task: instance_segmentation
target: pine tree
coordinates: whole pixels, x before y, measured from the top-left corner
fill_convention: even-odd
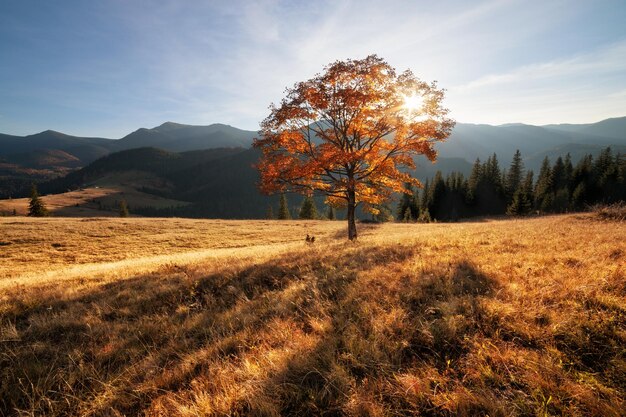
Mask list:
[[[567,186],[567,182],[565,166],[563,159],[559,156],[556,161],[552,170],[552,191],[555,193],[561,189]]]
[[[586,204],[587,196],[587,191],[586,186],[584,182],[580,182],[573,191],[571,201],[571,207],[576,210],[582,210]]]
[[[557,191],[554,195],[553,207],[553,211],[559,213],[563,213],[567,211],[570,205],[570,195],[568,190],[565,186]]]
[[[546,156],[543,161],[535,186],[534,192],[535,208],[539,209],[542,211],[550,211],[552,208],[553,199],[552,190],[553,186],[552,173],[548,157]]]
[[[483,174],[483,167],[481,163],[480,159],[477,158],[473,166],[468,182],[468,197],[470,202],[475,202],[477,191],[479,185],[482,180]]]
[[[406,183],[405,187],[408,193],[403,193],[399,202],[396,214],[396,219],[403,220],[408,208],[411,220],[416,220],[419,214],[419,209],[420,205],[419,200],[419,191],[413,187],[410,183]]]
[[[622,186],[620,167],[619,154],[614,158],[610,146],[600,153],[598,159],[594,165],[595,198],[595,202],[610,203],[617,201]]]
[[[599,178],[605,173],[610,170],[614,163],[614,160],[612,155],[612,151],[610,147],[605,148],[607,149],[602,150],[596,161],[594,165],[594,174]]]
[[[440,212],[437,218],[443,220],[457,221],[460,217],[465,217],[471,213],[468,206],[468,191],[467,186],[468,182],[461,173],[452,171],[446,178],[445,185],[446,185]]]
[[[527,171],[524,180],[519,183],[518,187],[514,193],[511,202],[507,207],[506,214],[518,216],[530,214],[533,206],[533,171]]]
[[[334,209],[330,204],[328,207],[327,215],[327,219],[332,221],[336,219],[336,217]]]
[[[411,208],[412,219],[416,221],[419,215],[420,211],[420,206],[419,191],[417,188],[411,198],[410,208]]]
[[[532,171],[527,171],[526,176],[522,184],[522,187],[529,200],[532,206],[533,199],[533,196],[534,172]]]
[[[616,195],[616,199],[619,201],[626,201],[626,154],[618,153],[616,157],[616,164],[618,172],[618,190],[620,190]]]
[[[299,218],[302,219],[309,219],[309,220],[317,218],[317,209],[313,200],[311,196],[305,196],[299,212]]]
[[[493,187],[496,194],[500,194],[503,190],[502,189],[502,179],[498,161],[497,159],[497,155],[494,153],[488,160],[483,168],[484,172],[484,176],[487,181],[492,184]]]
[[[419,208],[420,206],[420,211],[426,208],[428,208],[429,204],[430,185],[429,180],[426,180],[424,187],[421,193],[420,201]]]
[[[505,184],[505,190],[508,202],[512,201],[513,195],[520,186],[522,182],[524,168],[520,150],[516,150],[511,163],[510,168],[506,177]]]
[[[403,216],[401,217],[400,217],[404,223],[408,223],[412,221],[412,217],[410,208],[408,207],[407,207],[404,212]]]
[[[441,219],[445,217],[444,197],[446,192],[446,185],[442,175],[441,171],[437,171],[430,187],[429,186],[428,209],[430,214],[433,219]]]
[[[398,205],[397,213],[396,217],[401,220],[404,220],[405,215],[408,209],[409,213],[409,217],[411,215],[411,211],[410,206],[411,206],[412,196],[414,192],[413,186],[409,183],[405,184],[405,188],[407,192],[403,192]]]
[[[431,219],[430,213],[427,207],[420,209],[420,214],[418,218],[418,222],[423,223],[428,223],[432,222],[432,217]]]
[[[507,206],[502,180],[502,174],[498,163],[497,156],[495,153],[481,166],[480,171],[476,170],[477,173],[480,172],[479,179],[472,188],[470,185],[471,202],[473,205],[473,212],[477,215],[504,214]],[[471,183],[475,183],[470,176]],[[472,176],[475,176],[473,171]]]
[[[571,184],[573,172],[573,167],[570,153],[567,153],[567,154],[564,161],[564,178],[570,192],[572,191],[571,188]]]
[[[512,200],[511,204],[507,208],[506,214],[516,216],[527,214],[529,210],[530,204],[524,192],[522,187],[519,187],[514,194]]]
[[[30,199],[29,206],[28,216],[35,217],[42,217],[47,216],[48,212],[43,202],[38,194],[37,188],[35,184],[33,184],[31,190],[31,195]]]
[[[119,203],[119,216],[122,217],[128,217],[129,215],[129,210],[127,204],[125,200],[121,200]]]
[[[285,194],[281,194],[279,206],[278,220],[290,220],[291,216],[289,211],[287,198]]]

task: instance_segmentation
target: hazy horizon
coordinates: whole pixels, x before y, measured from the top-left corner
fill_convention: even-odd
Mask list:
[[[4,54],[0,67],[0,133],[27,135],[50,129],[73,135],[119,138],[141,127],[155,127],[166,121],[195,125],[222,123],[248,130],[257,130],[269,104],[281,100],[285,88],[311,77],[335,60],[378,54],[399,71],[410,69],[425,81],[437,80],[440,87],[447,89],[446,105],[457,122],[496,125],[515,123],[537,125],[593,122],[626,115],[626,4],[620,1],[586,2],[549,1],[532,3],[514,0],[483,1],[470,5],[460,1],[410,3],[390,1],[382,8],[375,2],[336,2],[318,3],[269,1],[253,4],[235,1],[206,3],[166,1],[87,3],[75,0],[59,5],[27,1],[0,4],[0,48]]]
[[[132,130],[118,137],[100,136],[92,134],[76,135],[69,132],[56,130],[57,129],[46,129],[39,131],[19,135],[0,131],[0,134],[5,134],[24,137],[42,133],[46,131],[54,131],[72,136],[81,137],[96,137],[104,139],[118,140],[123,138],[129,134],[140,129],[154,129],[159,127],[164,124],[169,123],[179,124],[185,126],[190,126],[199,127],[217,125],[219,124],[242,130],[251,131],[256,131],[259,129],[245,129],[238,126],[217,121],[212,123],[193,124],[183,123],[173,120],[169,120],[154,126],[139,126]],[[626,113],[624,116],[618,116],[589,122],[573,123],[552,123],[536,125],[518,122],[513,122],[498,124],[480,123],[476,123],[460,121],[456,121],[457,124],[490,126],[497,127],[520,124],[524,125],[541,127],[561,125],[584,125],[597,123],[608,119],[621,118],[626,117]]]

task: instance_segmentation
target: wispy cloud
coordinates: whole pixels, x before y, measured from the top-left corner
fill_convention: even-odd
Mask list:
[[[466,84],[454,87],[454,89],[461,91],[466,90],[477,90],[482,88],[496,86],[504,84],[523,83],[535,80],[566,77],[592,75],[599,76],[606,73],[621,74],[626,71],[626,41],[622,41],[585,54],[580,54],[567,59],[547,62],[523,66],[513,70],[498,74],[493,74],[481,77]]]
[[[198,124],[222,122],[253,130],[267,114],[267,105],[281,100],[285,88],[312,76],[333,60],[379,54],[399,70],[410,69],[426,81],[436,80],[449,91],[446,104],[459,120],[487,122],[521,121],[530,123],[547,114],[558,123],[593,106],[594,114],[601,114],[602,102],[607,105],[606,115],[616,110],[625,98],[617,93],[626,89],[626,34],[619,16],[626,8],[607,3],[603,6],[559,0],[536,2],[531,8],[524,0],[443,0],[438,2],[391,0],[322,0],[318,1],[262,0],[251,2],[244,0],[143,0],[139,2],[113,0],[104,3],[82,2],[70,10],[50,6],[0,15],[0,45],[10,59],[0,63],[0,111],[5,115],[0,130],[21,124],[28,133],[49,127],[77,134],[87,133],[118,137],[139,126],[155,126],[166,120]],[[617,16],[612,26],[607,21],[607,16]],[[613,27],[605,34],[601,25]],[[37,23],[30,15],[40,13]]]

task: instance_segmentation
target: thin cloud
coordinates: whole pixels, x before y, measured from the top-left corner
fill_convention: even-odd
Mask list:
[[[506,84],[519,83],[535,80],[559,77],[566,77],[607,73],[621,73],[626,71],[626,41],[615,43],[588,54],[580,55],[564,60],[554,61],[526,66],[504,73],[485,76],[460,86],[454,87],[455,90],[462,91],[474,90]]]

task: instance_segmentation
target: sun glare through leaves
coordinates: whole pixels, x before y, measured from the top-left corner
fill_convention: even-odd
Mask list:
[[[417,94],[413,94],[404,96],[404,107],[411,113],[419,113],[422,109],[424,104],[424,100],[422,96]]]

